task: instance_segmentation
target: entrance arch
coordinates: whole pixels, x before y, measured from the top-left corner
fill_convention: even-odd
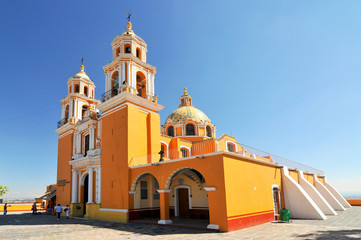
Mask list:
[[[202,174],[198,170],[191,168],[182,168],[174,171],[169,177],[164,188],[170,190],[170,197],[169,206],[170,216],[181,217],[185,217],[205,219],[209,219],[208,195],[206,190],[204,188],[206,185],[206,181]]]
[[[130,193],[130,197],[129,201],[133,203],[133,207],[129,211],[129,219],[134,220],[144,218],[160,218],[160,196],[158,192],[159,188],[159,184],[157,179],[153,175],[149,173],[143,173],[136,178],[133,182]]]
[[[80,188],[80,202],[82,205],[82,214],[83,216],[86,215],[86,205],[88,201],[89,185],[89,176],[87,172],[85,173],[84,173],[82,177],[80,183],[81,181]]]

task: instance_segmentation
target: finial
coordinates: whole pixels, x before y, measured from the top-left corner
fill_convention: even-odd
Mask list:
[[[184,88],[184,95],[188,95],[187,88]]]
[[[126,12],[126,13],[128,21],[129,23],[131,18],[132,13],[131,15],[131,11],[132,10]]]
[[[84,64],[83,66],[84,62],[84,59],[81,55],[80,59],[81,57],[81,66],[80,67],[81,71],[84,71]]]

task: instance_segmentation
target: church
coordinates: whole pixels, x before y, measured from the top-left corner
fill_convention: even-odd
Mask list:
[[[61,119],[58,123],[58,151],[56,204],[69,205],[71,209],[71,217],[79,217],[127,223],[130,221],[145,218],[154,218],[158,224],[172,225],[175,218],[207,220],[206,228],[222,231],[231,231],[273,221],[279,219],[280,208],[289,208],[291,218],[316,219],[326,219],[328,215],[337,215],[337,211],[345,211],[350,206],[340,194],[327,181],[323,172],[298,163],[278,161],[273,155],[257,154],[238,142],[235,137],[224,134],[216,137],[216,128],[207,115],[195,107],[197,103],[185,87],[179,99],[179,108],[173,111],[162,124],[159,113],[164,107],[158,103],[158,97],[155,93],[156,67],[147,63],[147,44],[143,39],[135,34],[129,20],[125,32],[115,37],[111,43],[112,51],[112,61],[104,66],[106,91],[99,100],[94,97],[96,87],[82,64],[79,72],[67,80],[67,96],[61,100]]]

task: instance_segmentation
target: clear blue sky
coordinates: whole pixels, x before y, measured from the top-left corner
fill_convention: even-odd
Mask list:
[[[126,20],[125,10],[132,9],[133,30],[148,43],[148,62],[157,67],[156,92],[159,96],[159,103],[166,107],[161,112],[162,122],[178,106],[183,87],[188,87],[195,106],[205,112],[216,126],[218,137],[225,133],[234,135],[240,142],[323,170],[329,181],[341,191],[361,191],[361,112],[361,26],[361,1],[139,1],[19,1],[2,1],[0,12],[0,96],[3,108],[0,124],[0,185],[8,185],[11,191],[6,198],[33,197],[45,191],[46,185],[56,183],[57,145],[56,123],[61,119],[61,105],[59,100],[66,96],[66,80],[79,71],[80,56],[84,56],[86,71],[96,85],[96,96],[99,100],[105,86],[103,66],[112,60],[110,41],[125,30]]]

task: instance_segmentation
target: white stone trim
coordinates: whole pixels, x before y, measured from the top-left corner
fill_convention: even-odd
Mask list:
[[[219,225],[213,224],[209,224],[207,227],[207,229],[210,229],[219,230]]]
[[[136,194],[136,191],[129,191],[129,194]]]
[[[99,211],[112,212],[120,212],[127,213],[128,211],[128,209],[116,209],[104,208],[100,208]]]
[[[190,148],[184,145],[182,145],[178,148],[180,149],[183,148],[188,149],[189,153],[189,156],[188,157],[192,156],[192,153]]]
[[[93,167],[91,166],[89,167],[88,168],[89,175],[88,180],[88,202],[86,203],[90,204],[93,203]]]
[[[237,147],[237,143],[233,141],[227,140],[226,141],[226,151],[230,152],[228,150],[228,143],[234,144],[235,146],[235,152],[238,152]]]
[[[190,186],[183,185],[179,185],[179,186],[174,187],[174,205],[175,215],[176,217],[179,216],[179,211],[178,194],[178,189],[179,189],[183,188],[188,189],[189,208],[190,209],[192,209],[191,193],[191,189]]]
[[[159,219],[158,224],[171,224],[174,222],[171,220],[160,220]]]
[[[166,190],[156,190],[160,193],[169,193],[172,191],[170,190],[164,189]]]
[[[169,156],[169,146],[166,142],[161,140],[161,144],[162,143],[166,145],[167,152],[167,156],[164,156],[168,158]]]
[[[208,192],[209,191],[216,191],[216,187],[204,187],[204,190]]]

